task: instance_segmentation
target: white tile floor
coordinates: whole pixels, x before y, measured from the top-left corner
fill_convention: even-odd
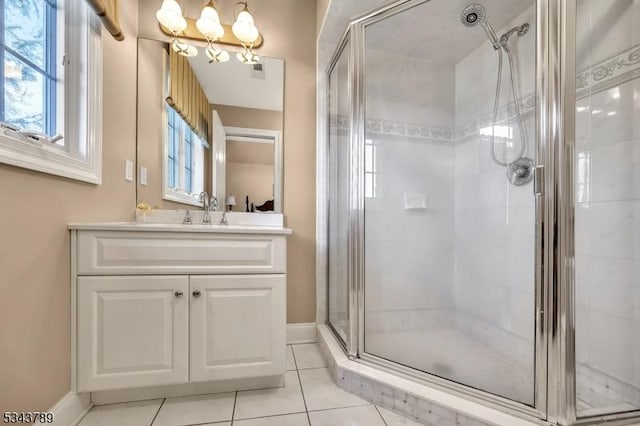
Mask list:
[[[79,426],[182,426],[186,425],[245,426],[297,426],[301,425],[338,426],[379,426],[419,425],[413,421],[400,415],[370,403],[337,387],[332,378],[317,344],[301,344],[287,347],[287,372],[285,376],[285,386],[281,388],[234,392],[107,405],[94,407],[80,422]]]

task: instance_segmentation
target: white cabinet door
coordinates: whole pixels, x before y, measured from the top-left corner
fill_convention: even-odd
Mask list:
[[[286,294],[285,290],[286,282],[285,275],[230,275],[226,276],[190,276],[191,322],[191,382],[214,380],[237,379],[284,374],[285,370]]]
[[[77,288],[77,354],[78,372],[77,376],[79,392],[183,383],[188,382],[189,277],[185,276],[114,276],[110,277],[79,277]]]

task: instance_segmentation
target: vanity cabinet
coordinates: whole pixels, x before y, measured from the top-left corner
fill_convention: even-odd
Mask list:
[[[78,387],[81,392],[108,389],[183,383],[189,381],[189,276],[114,276],[110,277],[78,277],[77,296],[77,343]]]
[[[228,276],[191,276],[192,301],[191,305],[191,381],[222,380],[283,374],[285,370],[286,298],[284,275],[244,275]]]
[[[72,325],[76,392],[83,392],[281,376],[285,371],[286,327],[286,235],[277,234],[215,233],[97,230],[72,229],[72,299],[75,313]]]

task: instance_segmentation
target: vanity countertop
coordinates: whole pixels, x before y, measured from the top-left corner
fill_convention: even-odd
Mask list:
[[[218,225],[214,224],[210,225],[194,224],[190,225],[176,224],[143,223],[127,222],[108,222],[106,223],[72,223],[68,225],[68,229],[75,230],[108,231],[128,231],[151,232],[180,232],[203,233],[251,234],[288,235],[292,235],[292,230],[284,227],[258,226],[234,225]]]

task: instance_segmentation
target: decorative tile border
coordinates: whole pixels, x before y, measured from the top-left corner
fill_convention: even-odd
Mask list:
[[[593,66],[579,72],[576,76],[576,82],[577,98],[579,99],[612,87],[614,87],[636,78],[640,77],[640,45],[636,45],[628,49],[604,60],[598,63]]]
[[[449,142],[453,141],[455,137],[455,133],[452,129],[422,126],[413,124],[400,123],[382,120],[368,119],[366,123],[366,131],[370,133],[412,137],[438,141],[445,141]]]
[[[576,76],[577,99],[581,99],[640,77],[640,45],[636,45],[587,69],[579,72]],[[401,136],[432,141],[457,142],[478,134],[481,129],[492,126],[493,112],[481,116],[462,126],[453,129],[424,126],[417,124],[410,124],[379,119],[366,119],[366,131],[370,133],[395,136]],[[520,98],[519,103],[521,114],[525,116],[535,112],[536,102],[536,96],[534,92]],[[515,120],[515,103],[511,102],[498,111],[497,124]],[[330,121],[330,131],[334,134],[339,130],[348,130],[348,116],[331,116]]]
[[[479,134],[481,129],[492,126],[493,118],[493,112],[490,112],[479,117],[473,120],[469,123],[456,129],[455,142],[460,141],[472,136]],[[496,124],[504,123],[515,120],[516,116],[515,104],[511,102],[499,109],[497,117]],[[529,94],[529,95],[522,97],[519,101],[520,112],[523,117],[535,112],[536,100],[536,94]]]
[[[367,119],[366,124],[366,130],[368,133],[379,134],[394,136],[401,136],[433,141],[453,142],[455,138],[455,131],[452,129],[435,127],[431,127],[385,120],[371,119]],[[348,117],[344,116],[332,116],[330,119],[330,133],[335,134],[340,130],[348,130]]]

